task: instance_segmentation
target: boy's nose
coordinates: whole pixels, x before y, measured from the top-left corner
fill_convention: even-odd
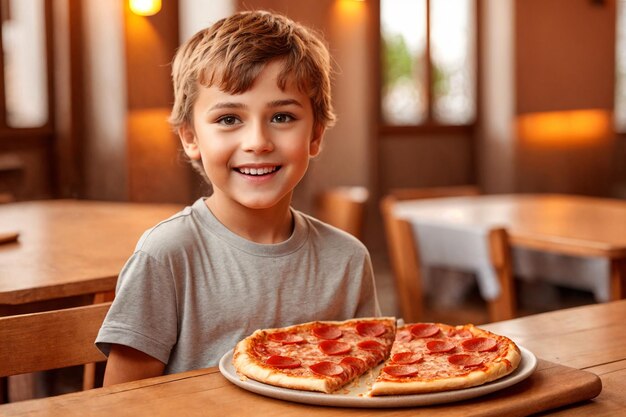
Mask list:
[[[242,146],[245,151],[258,153],[271,151],[274,147],[268,127],[261,123],[254,123],[246,134],[243,140]]]

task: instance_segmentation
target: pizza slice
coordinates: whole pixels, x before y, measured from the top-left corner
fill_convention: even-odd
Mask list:
[[[417,323],[402,326],[397,329],[395,341],[389,356],[376,379],[369,393],[370,396],[425,393],[461,389],[481,385],[500,378],[511,373],[518,367],[521,357],[519,349],[515,343],[506,337],[494,334],[470,324],[455,326],[438,323]]]
[[[286,388],[329,393],[337,390],[379,364],[388,357],[395,337],[395,318],[385,317],[381,318],[362,318],[343,321],[312,322],[281,328],[258,330],[237,344],[233,354],[233,366],[240,375],[265,383]]]

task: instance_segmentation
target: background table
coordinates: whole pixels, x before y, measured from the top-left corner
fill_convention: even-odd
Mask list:
[[[132,253],[137,242],[143,232],[180,210],[183,206],[170,204],[154,204],[76,200],[43,200],[0,205],[0,232],[19,231],[18,241],[0,245],[0,314],[19,311],[21,306],[33,306],[46,301],[114,290],[119,272]]]
[[[471,227],[481,227],[498,226],[507,228],[512,245],[536,250],[560,253],[569,255],[607,258],[610,263],[610,298],[614,300],[626,298],[626,201],[569,195],[529,195],[520,194],[516,195],[487,195],[398,202],[396,214],[407,219],[418,218],[422,221],[426,221]]]
[[[541,359],[538,369],[529,379],[499,392],[464,402],[427,407],[388,409],[362,409],[323,407],[288,402],[262,396],[243,390],[227,381],[216,368],[211,368],[137,381],[104,388],[37,400],[14,403],[0,406],[0,415],[9,416],[130,416],[143,415],[158,416],[249,415],[312,416],[446,416],[523,415],[568,404],[572,397],[581,394],[572,382],[580,374],[587,375],[587,380],[598,381],[597,375],[579,370],[588,370],[600,376],[603,386],[602,392],[593,400],[565,406],[553,412],[559,416],[617,416],[626,414],[626,329],[622,323],[626,313],[626,300],[546,313],[482,326],[511,337],[523,346],[528,348]],[[598,385],[586,385],[594,391],[585,394],[597,395]],[[555,397],[554,389],[560,389],[564,394]],[[518,405],[515,413],[511,411],[516,401]]]

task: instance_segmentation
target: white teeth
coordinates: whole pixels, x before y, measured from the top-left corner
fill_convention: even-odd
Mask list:
[[[274,167],[254,168],[238,168],[239,171],[244,174],[249,175],[264,175],[276,171],[277,167],[273,166]]]

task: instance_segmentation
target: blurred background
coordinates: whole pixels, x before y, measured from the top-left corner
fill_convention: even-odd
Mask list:
[[[148,13],[140,10],[147,1],[53,0],[1,0],[0,109],[0,191],[17,201],[58,198],[189,204],[206,192],[206,186],[185,161],[177,138],[166,123],[172,102],[170,62],[177,47],[198,30],[237,10],[262,9],[280,12],[323,33],[334,59],[334,102],[339,122],[327,133],[324,149],[295,193],[294,206],[309,213],[317,194],[334,186],[363,186],[370,192],[363,238],[378,266],[385,263],[385,246],[378,203],[389,189],[401,187],[433,187],[475,183],[486,193],[565,193],[626,199],[626,1],[618,0],[188,0],[157,0]]]
[[[327,207],[325,221],[349,220],[372,255],[382,313],[402,317],[398,297],[403,291],[392,271],[380,201],[396,189],[427,189],[468,185],[485,194],[553,193],[602,197],[626,201],[626,0],[0,0],[0,201],[7,210],[28,211],[10,202],[67,199],[188,205],[207,192],[207,185],[191,168],[167,122],[173,99],[169,65],[178,46],[199,30],[239,10],[263,9],[282,13],[322,33],[334,59],[333,95],[338,124],[327,132],[323,149],[294,193],[294,207],[317,216]],[[93,210],[98,221],[80,223],[81,215],[67,221],[86,232],[72,235],[65,226],[60,240],[57,229],[33,214],[5,216],[3,225],[24,233],[17,245],[15,233],[4,249],[7,283],[25,278],[22,265],[41,263],[46,273],[63,263],[77,270],[75,260],[87,256],[86,265],[107,264],[97,255],[138,232],[123,224],[124,236],[100,220],[98,210]],[[431,282],[423,320],[478,324],[492,321],[472,276],[458,271],[443,271]],[[590,291],[538,282],[517,284],[520,315],[597,301]],[[43,384],[39,390],[64,392],[81,387],[82,367]],[[361,222],[362,205],[354,216],[342,193],[328,194],[321,207],[319,196],[338,187],[358,187],[353,200],[365,204],[365,220]],[[608,274],[608,261],[604,273],[589,273],[577,264],[561,273],[567,284],[573,268],[594,279]],[[14,392],[31,391],[12,381],[12,399],[31,398]],[[108,227],[110,235],[94,245],[90,240]],[[115,208],[121,220],[137,218]],[[615,224],[614,233],[622,237],[623,224]],[[80,246],[97,248],[84,256]],[[148,212],[142,210],[140,220],[149,221]],[[59,257],[53,249],[67,247]]]

